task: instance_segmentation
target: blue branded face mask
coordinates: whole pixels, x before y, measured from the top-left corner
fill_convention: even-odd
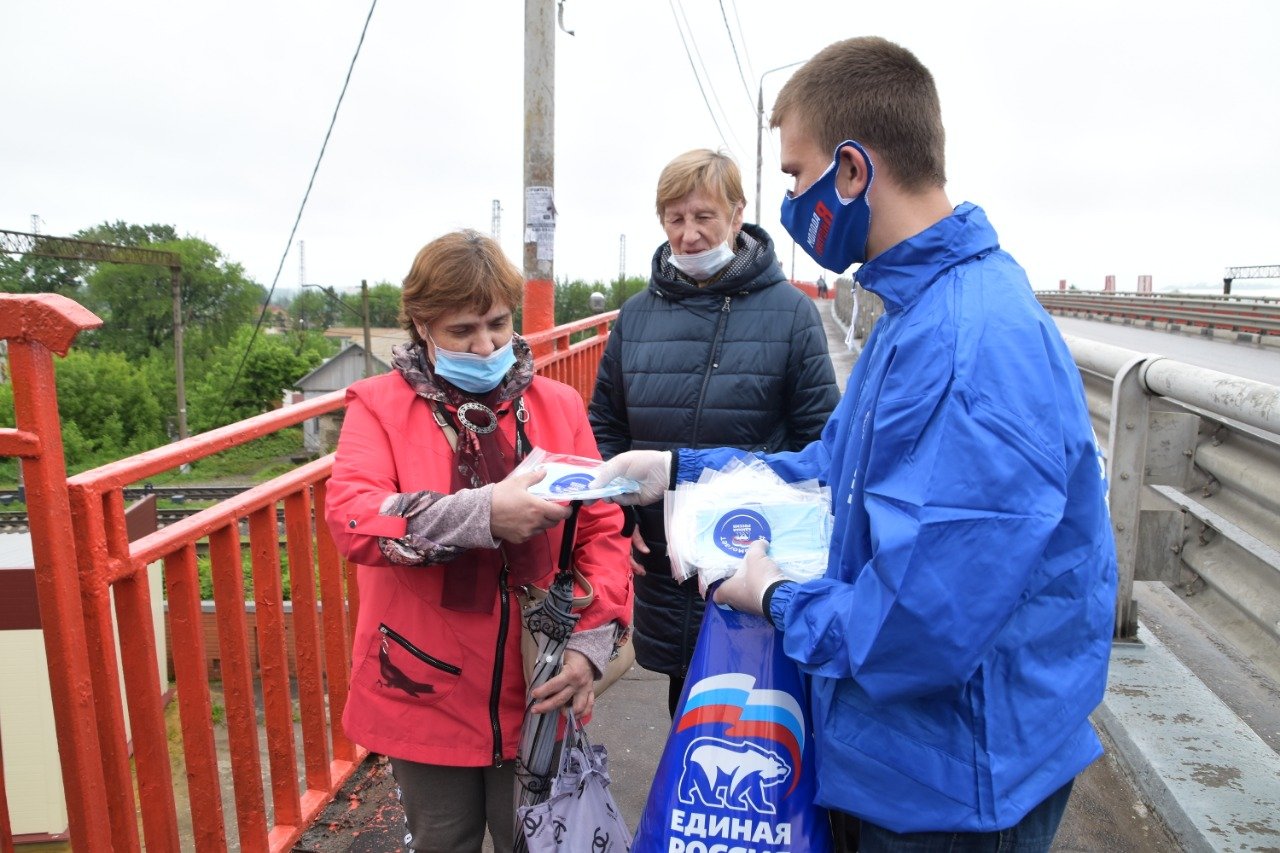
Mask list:
[[[447,380],[463,390],[475,394],[483,394],[495,389],[516,361],[512,339],[503,346],[484,356],[468,352],[457,352],[444,349],[433,341],[435,353],[434,370],[436,375]]]
[[[856,141],[846,140],[836,147],[832,163],[817,181],[798,196],[787,193],[781,206],[781,222],[793,239],[822,267],[838,274],[843,273],[852,263],[865,261],[871,214],[867,197],[873,181],[874,171],[871,159],[863,147]],[[867,166],[867,182],[861,193],[853,199],[843,199],[836,189],[840,150],[850,145],[863,155]]]

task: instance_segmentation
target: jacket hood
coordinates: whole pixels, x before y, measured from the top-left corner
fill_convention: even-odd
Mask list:
[[[737,239],[735,247],[735,259],[730,262],[728,274],[713,283],[700,287],[675,271],[668,260],[671,252],[669,241],[661,244],[652,257],[649,290],[664,298],[677,300],[710,294],[719,296],[754,292],[787,281],[777,260],[772,239],[764,229],[754,224],[744,223],[741,230],[751,240]]]
[[[925,230],[893,246],[860,267],[853,275],[861,286],[882,298],[886,312],[895,313],[911,305],[947,270],[999,248],[998,237],[982,209],[974,204],[966,202],[956,207],[952,214]]]

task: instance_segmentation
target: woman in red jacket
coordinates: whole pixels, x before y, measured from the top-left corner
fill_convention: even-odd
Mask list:
[[[530,349],[513,331],[512,312],[522,295],[523,278],[494,241],[472,230],[445,235],[421,249],[403,286],[401,320],[413,341],[393,350],[393,372],[352,384],[327,497],[326,516],[340,552],[358,564],[359,604],[350,693],[342,719],[350,739],[390,758],[408,823],[407,845],[414,850],[480,851],[486,823],[498,852],[512,849],[514,828],[514,759],[525,706],[517,590],[528,584],[549,585],[568,507],[533,497],[527,490],[542,473],[507,476],[531,448],[600,458],[580,397],[572,388],[535,374]],[[574,555],[576,566],[594,587],[594,601],[582,611],[559,674],[536,691],[538,714],[571,704],[577,714],[588,713],[594,701],[593,684],[630,628],[632,594],[626,539],[620,535],[622,517],[616,506],[601,501],[580,510]]]

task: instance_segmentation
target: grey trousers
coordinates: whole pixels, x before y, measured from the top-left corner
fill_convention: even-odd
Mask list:
[[[511,853],[514,842],[514,802],[516,781],[514,760],[506,762],[500,767],[451,767],[425,764],[391,758],[390,763],[398,786],[407,824],[406,848],[437,853],[480,853],[487,825],[493,840],[495,853]]]

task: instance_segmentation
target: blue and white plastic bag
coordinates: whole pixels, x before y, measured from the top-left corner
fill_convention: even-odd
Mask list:
[[[632,853],[687,853],[736,850],[785,851],[789,853],[828,853],[834,848],[826,810],[814,804],[816,784],[812,730],[806,684],[797,666],[783,653],[781,636],[762,618],[709,604],[706,608],[700,634],[680,702],[632,846]]]

